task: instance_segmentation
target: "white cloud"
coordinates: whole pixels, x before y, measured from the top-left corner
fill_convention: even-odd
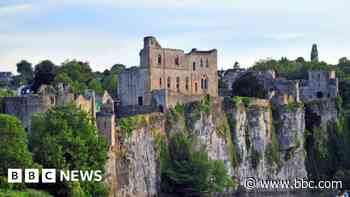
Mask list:
[[[25,12],[32,10],[32,4],[26,3],[22,3],[24,4],[5,5],[3,6],[0,5],[0,17],[2,16],[6,16],[10,15],[17,14]]]

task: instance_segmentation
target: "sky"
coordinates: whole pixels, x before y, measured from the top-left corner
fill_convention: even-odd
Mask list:
[[[139,65],[139,50],[143,47],[143,36],[155,36],[163,47],[184,49],[187,53],[193,48],[204,50],[215,48],[218,50],[218,68],[231,68],[236,60],[245,67],[250,66],[261,59],[286,57],[293,60],[300,56],[310,60],[311,45],[317,42],[320,60],[330,63],[337,63],[338,59],[345,56],[349,56],[350,48],[350,23],[349,0],[249,0],[135,0],[0,0],[0,71],[15,71],[17,62],[24,59],[36,64],[43,60],[48,59],[59,65],[66,60],[75,60],[88,61],[93,69],[102,71],[117,63],[121,63],[130,66]]]

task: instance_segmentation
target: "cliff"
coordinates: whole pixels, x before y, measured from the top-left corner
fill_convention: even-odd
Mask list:
[[[157,114],[139,115],[126,118],[120,120],[117,130],[116,142],[117,146],[111,148],[109,155],[109,161],[107,165],[107,183],[110,187],[111,191],[110,196],[120,197],[125,196],[154,196],[159,192],[160,184],[160,170],[159,151],[158,144],[164,133],[164,119],[161,114],[155,113]]]
[[[213,99],[207,98],[202,101],[183,105],[177,105],[165,114],[155,114],[141,115],[125,118],[119,121],[119,135],[116,140],[120,147],[114,147],[113,166],[109,165],[109,171],[112,171],[114,196],[138,195],[145,196],[155,196],[160,190],[160,179],[161,163],[159,153],[159,139],[166,139],[172,132],[186,132],[198,138],[201,144],[205,145],[209,158],[213,160],[223,160],[228,173],[242,186],[244,186],[244,180],[248,177],[263,179],[274,178],[282,179],[307,178],[311,172],[310,157],[306,152],[311,152],[306,143],[306,127],[310,127],[308,120],[311,116],[320,119],[320,125],[327,128],[328,122],[337,120],[337,107],[334,101],[320,101],[321,104],[309,104],[305,106],[297,103],[280,106],[271,106],[270,101],[258,99],[237,97],[228,99],[219,98]]]

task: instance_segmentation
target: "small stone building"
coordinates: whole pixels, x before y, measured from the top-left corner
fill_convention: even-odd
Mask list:
[[[338,96],[338,78],[337,80],[335,71],[329,71],[313,70],[308,72],[308,80],[301,80],[300,85],[300,95],[302,100],[306,102],[323,99],[330,98],[334,98]]]
[[[136,67],[130,68],[120,74],[118,78],[118,96],[121,106],[146,106],[155,105],[161,107],[167,107],[174,104],[184,102],[200,99],[204,95],[208,94],[214,97],[218,96],[217,56],[217,50],[215,49],[204,51],[193,49],[187,54],[183,50],[177,49],[163,48],[154,37],[144,37],[144,46],[140,53],[140,66]]]

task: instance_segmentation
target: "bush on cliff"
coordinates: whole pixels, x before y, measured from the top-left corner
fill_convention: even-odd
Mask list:
[[[162,160],[161,167],[162,184],[161,186],[162,192],[179,194],[186,193],[198,194],[204,192],[222,192],[226,188],[232,187],[233,183],[226,170],[223,161],[213,161],[208,158],[208,153],[203,146],[196,144],[195,140],[183,133],[178,133],[171,136],[169,142],[169,147],[163,146],[161,153]]]
[[[69,170],[100,170],[104,171],[105,165],[107,158],[107,144],[105,139],[99,135],[95,126],[89,115],[85,112],[72,105],[61,107],[56,107],[45,113],[36,115],[33,119],[32,124],[32,129],[30,137],[30,148],[33,152],[35,161],[43,165],[44,168],[51,168]],[[58,196],[67,196],[76,190],[80,190],[87,196],[106,196],[106,190],[101,182],[82,182],[78,185],[69,185],[69,183],[59,183],[42,185],[43,188]]]

